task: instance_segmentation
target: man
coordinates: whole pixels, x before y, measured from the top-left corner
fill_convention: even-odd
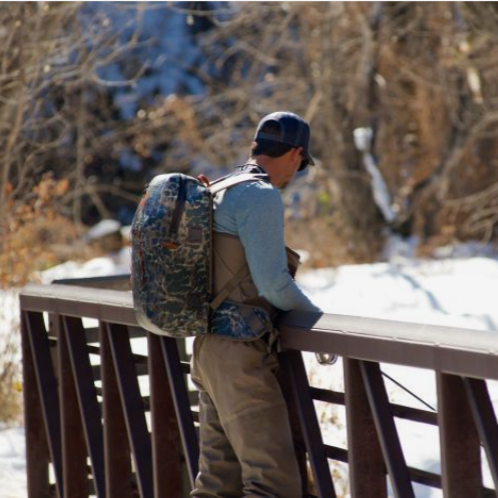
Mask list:
[[[301,483],[285,401],[275,376],[278,365],[274,344],[278,336],[271,323],[278,310],[293,310],[320,311],[298,287],[291,274],[296,264],[293,253],[284,247],[284,207],[279,191],[289,183],[296,172],[314,164],[309,152],[310,127],[300,116],[287,112],[277,112],[264,117],[257,128],[248,163],[240,168],[245,171],[263,175],[262,179],[240,184],[217,194],[214,203],[214,280],[215,294],[228,286],[230,290],[228,297],[213,314],[211,334],[195,338],[192,362],[192,378],[200,392],[200,449],[199,472],[191,497],[270,497],[301,498]]]

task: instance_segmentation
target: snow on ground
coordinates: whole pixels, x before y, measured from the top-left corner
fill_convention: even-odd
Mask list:
[[[498,309],[495,304],[498,281],[498,260],[493,258],[472,257],[464,258],[425,261],[417,260],[405,260],[397,262],[344,266],[334,269],[324,269],[306,273],[300,279],[300,283],[317,304],[330,313],[334,313],[458,327],[480,330],[498,331]],[[432,472],[440,472],[439,437],[437,428],[403,420],[395,419],[408,465]],[[435,376],[433,371],[383,364],[382,370],[413,392],[431,406],[437,408]],[[311,355],[306,355],[308,370],[317,384],[338,390],[343,388],[341,363],[325,367],[316,364]],[[339,429],[345,428],[345,410],[337,407],[334,412],[339,421],[335,427],[330,424],[322,426],[325,440],[331,444],[346,447],[345,433]],[[386,385],[392,402],[423,409],[428,408],[387,379]],[[441,491],[415,484],[416,498],[438,498],[443,496]],[[498,382],[487,382],[494,405],[498,407]],[[483,453],[484,485],[494,487]]]
[[[24,429],[20,427],[11,429],[0,429],[0,498],[19,498],[27,496],[26,491],[26,467],[24,445]]]
[[[78,278],[99,277],[129,273],[130,269],[130,249],[126,247],[119,252],[107,257],[99,257],[83,263],[71,261],[62,264],[35,275],[35,278],[45,285],[57,280],[72,278]]]
[[[327,312],[485,330],[498,330],[498,309],[493,302],[498,282],[498,260],[490,257],[467,257],[461,258],[423,261],[419,260],[400,260],[369,265],[344,266],[336,269],[325,269],[306,272],[299,277],[300,283],[316,302]],[[0,429],[0,498],[25,498],[26,490],[23,428],[19,427],[11,429]],[[435,472],[440,470],[438,430],[434,428],[406,421],[396,420],[408,465]],[[125,273],[129,267],[129,253],[127,249],[109,258],[99,258],[83,264],[69,262],[38,275],[44,284],[61,278],[99,276]],[[436,407],[435,379],[433,372],[393,365],[381,365],[384,371],[414,392],[430,405]],[[346,447],[344,409],[328,407],[322,415],[325,442]],[[306,355],[306,362],[314,383],[338,390],[342,388],[342,370],[340,361],[334,366],[319,366],[312,355]],[[12,305],[15,293],[0,293],[0,322],[0,339],[8,330],[8,316],[16,316],[17,312]],[[386,384],[392,401],[422,408],[423,405],[387,379]],[[418,485],[414,485],[417,498],[440,498],[442,492]],[[495,383],[491,383],[491,393],[494,403],[498,405],[498,390]],[[489,473],[485,467],[485,486],[493,486]],[[326,423],[333,416],[339,421],[335,424]]]

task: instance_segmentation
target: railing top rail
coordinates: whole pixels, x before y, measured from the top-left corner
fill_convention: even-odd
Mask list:
[[[314,352],[329,352],[352,358],[374,361],[395,363],[472,377],[498,379],[498,332],[484,331],[352,316],[294,311],[284,315],[279,322],[283,348]],[[137,325],[133,309],[132,292],[89,288],[67,285],[40,285],[30,284],[21,291],[21,306],[27,310],[52,312],[68,315],[89,317],[129,325]]]
[[[72,316],[79,316],[91,318],[117,323],[136,326],[137,322],[135,317],[131,292],[58,284],[45,285],[29,284],[22,289],[20,296],[21,307],[26,310],[37,311],[43,311]]]
[[[464,376],[480,378],[498,379],[498,332],[486,331],[361,317],[332,314],[305,313],[293,311],[285,315],[278,323],[282,336],[282,347],[289,349],[296,349],[313,352],[328,352],[351,358],[379,362],[394,363]]]

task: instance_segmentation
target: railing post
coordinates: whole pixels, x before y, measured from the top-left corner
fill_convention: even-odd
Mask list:
[[[96,390],[88,352],[85,331],[81,318],[71,317],[63,317],[63,334],[68,349],[72,372],[78,398],[79,409],[86,445],[90,458],[95,489],[95,494],[100,498],[105,497],[105,479],[102,434],[101,410],[98,403]]]
[[[88,497],[88,477],[86,460],[87,454],[77,394],[71,366],[66,336],[60,315],[50,315],[50,324],[53,334],[57,339],[59,386],[59,394],[61,414],[61,428],[63,475],[65,493],[72,498]]]
[[[387,498],[387,485],[386,472],[381,449],[367,395],[362,378],[359,360],[344,358],[345,398],[347,421],[348,455],[351,495],[355,498]]]
[[[27,327],[25,312],[21,309],[21,326],[22,348],[23,376],[24,418],[26,446],[27,488],[28,498],[49,498],[50,494],[48,469],[49,463],[49,450],[42,412],[42,407],[37,385],[35,368]]]
[[[172,394],[182,442],[183,450],[191,487],[193,488],[198,470],[199,452],[199,445],[196,433],[187,390],[184,381],[176,339],[164,336],[160,338],[163,360],[168,374],[169,384]]]
[[[469,407],[462,379],[456,376],[441,373],[437,373],[438,412],[441,452],[442,481],[444,496],[448,498],[465,498],[481,496],[482,491],[480,449],[478,435],[474,423],[471,411]]]
[[[148,356],[150,387],[150,400],[152,431],[151,435],[152,439],[154,494],[156,498],[164,497],[181,498],[182,492],[181,442],[172,394],[163,358],[160,337],[149,332],[147,336],[148,344]]]
[[[310,492],[310,486],[307,468],[306,447],[297,409],[297,400],[295,400],[290,378],[288,373],[285,369],[281,368],[277,371],[277,378],[285,400],[286,401],[292,433],[295,451],[301,477],[302,487],[302,495],[307,497]]]
[[[388,471],[394,494],[396,498],[414,498],[414,494],[409,473],[400,442],[389,401],[381,373],[379,364],[371,362],[361,361],[359,364],[362,376],[378,435],[385,463]]]
[[[119,393],[106,323],[100,322],[99,327],[101,354],[101,368],[103,400],[102,404],[103,410],[104,432],[104,454],[105,462],[106,498],[134,498],[135,494],[133,488],[131,466],[130,446]]]
[[[141,395],[127,326],[120,324],[107,322],[107,327],[115,374],[119,390],[120,398],[132,452],[133,460],[140,498],[152,498],[153,494],[152,463],[152,448],[145,415],[145,409]]]
[[[482,379],[463,378],[463,380],[470,406],[473,414],[476,427],[480,439],[484,447],[495,486],[498,490],[498,428],[497,421],[492,402],[487,387],[486,381]]]
[[[34,367],[40,402],[42,409],[44,424],[46,431],[51,460],[54,470],[57,494],[60,498],[64,497],[62,470],[61,443],[60,406],[58,392],[57,381],[55,377],[53,364],[47,332],[42,312],[26,312],[25,317]]]
[[[293,350],[286,350],[281,356],[282,363],[285,367],[290,379],[293,390],[294,398],[296,400],[299,417],[305,440],[309,458],[315,479],[315,484],[320,498],[335,498],[336,494],[329,467],[326,453],[324,447],[322,435],[311,395],[306,371],[301,352]]]

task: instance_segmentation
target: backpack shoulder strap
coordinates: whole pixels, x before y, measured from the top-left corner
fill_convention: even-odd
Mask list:
[[[211,183],[209,187],[210,192],[214,195],[221,191],[231,187],[240,183],[259,180],[269,181],[268,175],[261,173],[255,173],[241,172],[218,179]]]
[[[208,188],[214,197],[219,192],[226,189],[241,183],[260,180],[269,181],[269,175],[261,173],[240,172],[223,177],[211,183]],[[210,304],[211,310],[216,310],[221,304],[231,293],[239,283],[247,277],[248,273],[248,269],[245,265],[239,269],[233,277],[229,280]]]

